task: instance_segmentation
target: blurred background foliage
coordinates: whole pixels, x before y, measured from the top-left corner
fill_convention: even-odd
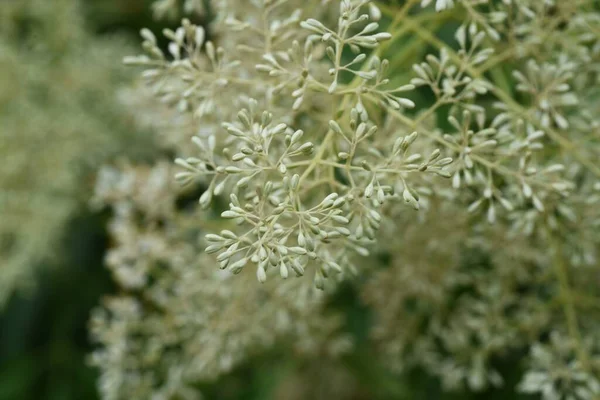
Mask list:
[[[119,89],[131,82],[130,71],[120,65],[121,56],[132,53],[140,27],[160,28],[153,19],[149,0],[5,0],[0,3],[0,154],[3,161],[0,176],[0,257],[2,261],[0,282],[0,400],[85,400],[98,398],[96,387],[97,372],[86,365],[86,358],[91,350],[87,330],[89,313],[102,296],[117,291],[101,261],[109,243],[105,230],[107,213],[90,213],[87,206],[93,169],[101,163],[126,153],[129,159],[148,159],[155,154],[148,132],[139,132],[131,117],[117,99]],[[366,338],[370,315],[349,284],[330,305],[345,312],[348,330],[353,333],[359,350],[343,359],[343,366],[307,365],[301,360],[291,360],[275,349],[270,353],[248,361],[232,374],[202,388],[207,399],[278,399],[288,383],[294,388],[310,385],[312,393],[325,393],[335,374],[318,372],[329,369],[350,375],[355,399],[521,399],[530,398],[499,389],[477,394],[461,393],[443,394],[439,382],[417,370],[401,379],[375,364]],[[498,367],[508,381],[504,388],[514,387],[520,373],[515,366],[520,355],[515,354],[504,360],[498,360]],[[307,392],[285,393],[287,399],[305,399]],[[397,46],[412,46],[408,41]]]

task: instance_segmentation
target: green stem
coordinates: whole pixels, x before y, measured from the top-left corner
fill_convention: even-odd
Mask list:
[[[582,340],[582,336],[578,325],[574,299],[573,299],[568,277],[568,267],[561,250],[561,244],[559,239],[555,233],[548,227],[548,233],[551,239],[552,248],[554,249],[555,271],[559,284],[561,302],[567,323],[567,327],[569,334],[576,344],[577,356],[583,367],[586,371],[589,367],[589,357],[584,347]]]

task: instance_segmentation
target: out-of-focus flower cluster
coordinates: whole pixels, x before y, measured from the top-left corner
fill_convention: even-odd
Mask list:
[[[108,167],[99,175],[97,198],[115,209],[111,230],[116,243],[106,260],[125,294],[110,300],[94,315],[92,328],[103,348],[93,355],[103,372],[102,387],[106,398],[195,398],[193,384],[225,372],[246,357],[284,339],[315,351],[337,354],[347,344],[323,303],[343,281],[350,282],[374,316],[370,342],[380,349],[378,359],[401,373],[417,366],[440,378],[446,388],[468,387],[473,391],[504,384],[495,360],[529,349],[521,390],[548,398],[592,399],[599,395],[598,330],[598,318],[600,225],[600,149],[599,122],[600,12],[586,0],[563,2],[520,0],[405,1],[400,5],[367,1],[226,0],[210,2],[214,17],[205,28],[184,19],[179,28],[162,32],[170,43],[163,48],[154,32],[142,30],[144,54],[124,59],[127,64],[142,66],[145,89],[126,94],[142,123],[157,126],[162,145],[176,156],[174,165]],[[163,13],[180,3],[161,0],[156,7]],[[569,338],[567,351],[554,346],[556,336]],[[455,29],[450,40],[439,31]]]
[[[31,287],[35,268],[52,256],[67,221],[85,201],[91,186],[85,179],[110,154],[121,148],[132,127],[120,106],[114,101],[117,89],[128,76],[111,61],[128,51],[123,41],[116,39],[107,40],[94,37],[85,30],[77,1],[63,0],[49,2],[44,0],[0,1],[0,156],[3,160],[0,173],[0,306],[19,288]]]

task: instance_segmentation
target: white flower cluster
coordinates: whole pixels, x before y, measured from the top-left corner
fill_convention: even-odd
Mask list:
[[[206,266],[212,264],[208,256],[197,256],[199,250],[189,238],[197,234],[197,227],[186,222],[188,215],[177,211],[177,190],[172,179],[173,168],[167,163],[160,163],[151,168],[122,165],[120,169],[108,167],[100,171],[94,205],[110,204],[115,215],[108,228],[115,243],[106,260],[117,284],[127,294],[107,299],[92,315],[90,326],[93,339],[105,346],[92,354],[91,363],[102,369],[99,385],[105,399],[137,398],[174,398],[197,399],[200,395],[194,384],[227,373],[247,358],[278,345],[283,345],[304,356],[328,355],[332,358],[347,351],[352,343],[347,335],[339,333],[341,317],[324,309],[325,296],[304,280],[291,280],[284,285],[273,282],[264,286],[255,286],[253,276],[234,276]]]
[[[323,340],[339,327],[327,317],[322,301],[333,294],[341,281],[349,282],[374,314],[371,342],[383,351],[381,358],[401,373],[417,366],[440,378],[447,389],[466,385],[475,391],[504,382],[493,361],[511,352],[546,344],[550,331],[572,338],[578,365],[565,369],[568,378],[585,382],[567,386],[528,371],[520,388],[553,399],[563,395],[588,400],[597,395],[598,349],[586,343],[599,340],[597,323],[580,315],[597,315],[600,235],[600,137],[598,131],[600,64],[598,13],[588,2],[437,0],[434,11],[427,8],[431,1],[408,0],[401,6],[366,1],[229,0],[210,2],[216,14],[206,28],[184,19],[180,28],[163,32],[170,44],[164,49],[151,31],[142,30],[144,55],[126,58],[125,63],[145,67],[141,79],[161,105],[149,105],[144,91],[131,101],[141,119],[164,129],[160,142],[176,156],[172,182],[165,178],[163,167],[132,167],[133,179],[118,178],[128,194],[101,197],[116,208],[113,233],[118,245],[106,261],[128,294],[109,303],[95,318],[95,335],[106,348],[96,353],[107,398],[135,397],[137,388],[168,398],[190,383],[206,379],[206,364],[217,375],[247,355],[288,336],[337,349],[340,342]],[[281,312],[286,318],[285,328],[270,330]],[[451,38],[440,33],[450,26],[458,26]],[[155,354],[148,367],[139,357]],[[198,207],[183,200],[198,197]],[[123,380],[123,364],[131,366]]]

